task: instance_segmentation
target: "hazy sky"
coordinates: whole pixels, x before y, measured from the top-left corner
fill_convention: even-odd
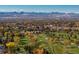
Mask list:
[[[21,12],[19,11],[30,12],[74,12],[72,13],[77,12],[79,13],[79,5],[0,5],[0,11],[3,11],[1,12],[5,11],[6,13],[6,11],[11,12],[16,11]]]

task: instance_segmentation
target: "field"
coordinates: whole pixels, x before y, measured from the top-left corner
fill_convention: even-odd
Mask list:
[[[0,22],[0,53],[9,54],[78,54],[79,52],[79,21],[77,20],[71,20],[67,21],[59,20],[34,20],[32,21],[22,21],[12,22],[8,21],[10,22],[3,21],[5,22]]]

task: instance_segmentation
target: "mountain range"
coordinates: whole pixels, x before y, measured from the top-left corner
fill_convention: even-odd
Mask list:
[[[0,20],[11,19],[33,19],[37,20],[48,19],[52,20],[53,19],[58,19],[67,20],[72,19],[79,20],[79,13],[71,13],[57,12],[48,12],[50,13],[42,12],[0,12]]]

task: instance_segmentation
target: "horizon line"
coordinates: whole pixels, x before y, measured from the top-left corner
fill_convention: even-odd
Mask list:
[[[41,12],[35,11],[37,12],[33,11],[32,12],[30,11],[0,11],[1,12],[10,12],[21,13],[21,12],[26,13],[79,13],[79,12],[63,12],[57,11],[47,12],[43,12],[39,11]]]

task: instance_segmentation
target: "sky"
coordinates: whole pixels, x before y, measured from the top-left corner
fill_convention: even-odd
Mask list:
[[[70,12],[75,13],[79,13],[79,5],[0,5],[0,12],[16,12],[14,11],[18,12],[22,12],[20,11],[27,12],[65,12],[72,13]]]

